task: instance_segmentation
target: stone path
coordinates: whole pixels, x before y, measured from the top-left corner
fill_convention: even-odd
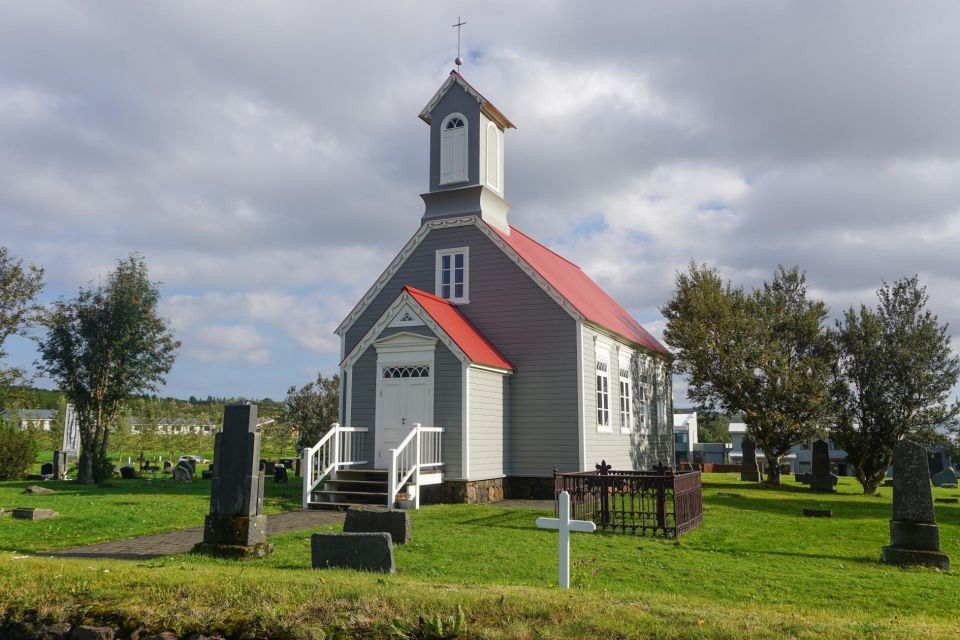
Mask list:
[[[203,527],[195,527],[151,535],[131,538],[60,550],[39,553],[36,555],[77,558],[95,558],[141,560],[189,552],[196,543],[202,542],[203,534]],[[273,535],[293,531],[342,523],[345,516],[344,512],[332,511],[296,511],[277,514],[268,516],[268,534]]]

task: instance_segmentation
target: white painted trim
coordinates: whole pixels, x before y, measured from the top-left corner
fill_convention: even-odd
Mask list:
[[[387,328],[398,328],[416,326],[424,326],[423,322],[415,312],[408,305],[404,305],[393,318],[387,326]],[[403,319],[409,316],[409,320]]]
[[[403,291],[358,343],[341,364],[346,365],[353,365],[377,338],[404,304],[409,304],[411,309],[417,314],[427,328],[462,362],[470,362],[469,358],[459,347],[422,308],[409,293]]]
[[[470,368],[469,364],[464,364],[462,371],[462,414],[461,437],[461,454],[462,458],[461,465],[461,475],[464,480],[470,480],[470,457],[469,434],[470,412],[469,406],[470,390]]]
[[[439,132],[440,138],[440,169],[439,182],[441,186],[460,183],[465,183],[469,181],[469,150],[470,146],[469,129],[470,125],[468,117],[461,113],[455,112],[447,115],[441,123]],[[448,130],[447,125],[452,118],[460,118],[463,122],[463,126]],[[463,160],[463,175],[456,173],[457,159]],[[462,137],[463,150],[461,154],[457,154],[457,137]],[[445,168],[451,177],[444,180]],[[444,166],[446,161],[449,166]]]
[[[577,364],[578,410],[578,440],[580,471],[586,471],[586,428],[584,400],[585,391],[584,387],[583,356],[583,322],[577,319],[576,327]]]
[[[366,309],[373,300],[382,290],[428,234],[434,229],[441,228],[477,225],[476,216],[465,216],[463,217],[431,220],[422,224],[420,228],[408,241],[370,288],[341,323],[334,332],[338,335],[345,336],[346,332]]]
[[[596,332],[620,344],[625,345],[638,352],[644,353],[652,357],[665,360],[669,357],[658,351],[653,350],[641,344],[635,342],[625,337],[591,321],[584,318],[584,324]]]
[[[341,393],[343,390],[343,386],[346,385],[347,398],[344,407],[344,419],[341,424],[348,427],[352,427],[352,394],[354,385],[353,372],[353,366],[341,367],[341,371],[347,375],[341,375]]]
[[[513,375],[514,371],[512,370],[477,363],[473,362],[469,365],[471,369],[487,371],[504,375]]]
[[[435,288],[434,295],[451,303],[457,305],[469,303],[470,271],[470,263],[469,246],[436,250],[435,255]],[[464,267],[463,296],[459,298],[454,297],[448,298],[443,298],[442,293],[442,276],[441,261],[443,256],[451,255],[451,294],[453,294],[455,284],[453,280],[453,274],[454,266],[453,262],[455,254],[464,254]]]
[[[611,361],[610,352],[613,345],[606,337],[597,335],[593,339],[595,365],[594,369],[594,380],[602,376],[606,379],[607,421],[606,425],[600,425],[599,416],[597,417],[596,426],[597,433],[613,433],[613,412],[610,407],[612,394],[611,389],[611,380],[610,369]],[[595,396],[597,396],[597,404],[596,409],[599,415],[600,408],[599,397],[600,388],[598,384],[595,388]],[[602,362],[605,367],[602,371],[598,365]]]

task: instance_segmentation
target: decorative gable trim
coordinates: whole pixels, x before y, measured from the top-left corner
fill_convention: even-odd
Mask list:
[[[435,337],[442,343],[465,365],[469,365],[471,361],[463,351],[429,315],[415,301],[409,293],[403,291],[351,351],[340,365],[344,367],[352,367],[364,352],[375,342],[379,342],[378,337],[388,326],[393,318],[405,307],[413,311],[422,326],[429,328]],[[393,336],[382,339],[383,343],[389,341]],[[397,335],[417,335],[406,332]],[[422,336],[417,336],[426,340],[432,339]]]
[[[396,328],[416,326],[423,326],[423,322],[415,312],[411,309],[409,305],[404,305],[389,324],[387,328]]]
[[[425,222],[409,241],[405,245],[386,269],[351,311],[334,332],[342,338],[346,332],[366,309],[373,300],[381,291],[428,234],[432,229],[476,225],[476,216],[466,216],[457,218],[438,219]]]
[[[484,114],[504,129],[516,128],[504,114],[478,92],[456,71],[451,71],[447,78],[418,116],[427,123],[431,123],[432,112],[454,84],[461,86],[466,93],[472,97],[479,103]]]

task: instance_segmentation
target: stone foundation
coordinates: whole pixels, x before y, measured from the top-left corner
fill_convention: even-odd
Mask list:
[[[482,504],[501,501],[505,496],[504,485],[505,487],[505,478],[493,478],[495,479],[468,481],[446,481],[440,484],[422,487],[421,504]]]

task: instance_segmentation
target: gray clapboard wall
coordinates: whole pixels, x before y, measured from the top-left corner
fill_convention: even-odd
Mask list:
[[[651,355],[634,351],[630,365],[631,390],[633,395],[633,428],[624,431],[620,413],[619,357],[616,346],[630,347],[624,343],[600,334],[588,326],[583,326],[583,357],[585,447],[587,470],[603,460],[617,469],[650,469],[660,461],[672,465],[674,443],[670,386],[651,385],[642,373],[650,362]],[[608,366],[609,383],[610,431],[600,431],[597,426],[596,343],[597,337],[610,345]],[[647,384],[649,400],[644,418],[639,400],[641,383]],[[667,410],[658,415],[656,402],[666,403]]]
[[[428,234],[345,334],[345,354],[349,352],[396,298],[405,284],[434,294],[436,250],[469,246],[469,303],[460,306],[461,310],[517,369],[509,382],[508,475],[533,476],[551,476],[552,468],[571,469],[578,466],[579,439],[578,430],[576,322],[489,239],[476,227],[471,225],[434,229]],[[361,373],[355,365],[353,378],[356,390],[362,386]]]
[[[509,429],[509,409],[508,405],[510,377],[497,372],[474,368],[469,371],[469,427],[470,479],[489,479],[506,475],[507,469],[505,454],[505,446]]]

